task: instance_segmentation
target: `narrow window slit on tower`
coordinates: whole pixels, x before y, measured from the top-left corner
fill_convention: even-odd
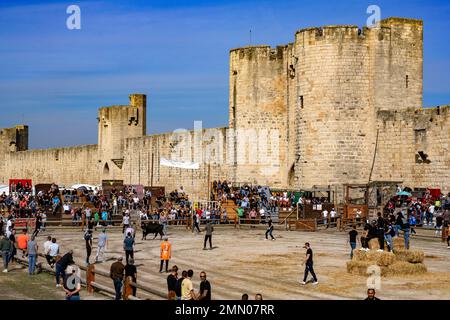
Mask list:
[[[406,81],[406,88],[408,88],[409,81],[409,77],[407,74],[405,79]]]

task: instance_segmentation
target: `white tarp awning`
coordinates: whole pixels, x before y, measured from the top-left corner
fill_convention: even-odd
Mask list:
[[[195,170],[199,169],[199,163],[191,162],[176,161],[160,157],[160,165],[164,166],[180,168],[184,169],[188,169]]]
[[[7,185],[0,185],[0,195],[4,193],[7,195],[9,195],[9,186]]]
[[[76,185],[72,185],[71,188],[74,189],[84,188],[89,190],[90,189],[94,190],[95,188],[100,189],[100,186],[85,184],[74,184]]]

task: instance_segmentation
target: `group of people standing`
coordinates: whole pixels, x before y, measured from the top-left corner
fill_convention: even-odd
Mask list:
[[[198,300],[207,301],[211,300],[211,284],[207,279],[206,272],[200,272],[200,280],[199,291],[196,293],[194,289],[192,279],[193,279],[194,271],[190,269],[182,271],[180,278],[178,272],[178,268],[176,265],[171,268],[170,273],[167,278],[168,296],[168,300]]]

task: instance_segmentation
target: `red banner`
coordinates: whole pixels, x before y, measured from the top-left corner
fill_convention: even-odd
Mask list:
[[[32,180],[30,179],[9,179],[9,191],[12,192],[16,192],[19,182],[22,187],[23,190],[24,188],[30,191],[32,190]]]
[[[14,228],[17,229],[26,229],[24,228],[34,229],[36,225],[36,219],[34,218],[16,218],[14,222]]]

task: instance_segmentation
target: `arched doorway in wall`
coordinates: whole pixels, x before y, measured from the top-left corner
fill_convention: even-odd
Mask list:
[[[103,170],[103,179],[101,180],[109,180],[110,178],[110,171],[108,163],[105,163]]]

